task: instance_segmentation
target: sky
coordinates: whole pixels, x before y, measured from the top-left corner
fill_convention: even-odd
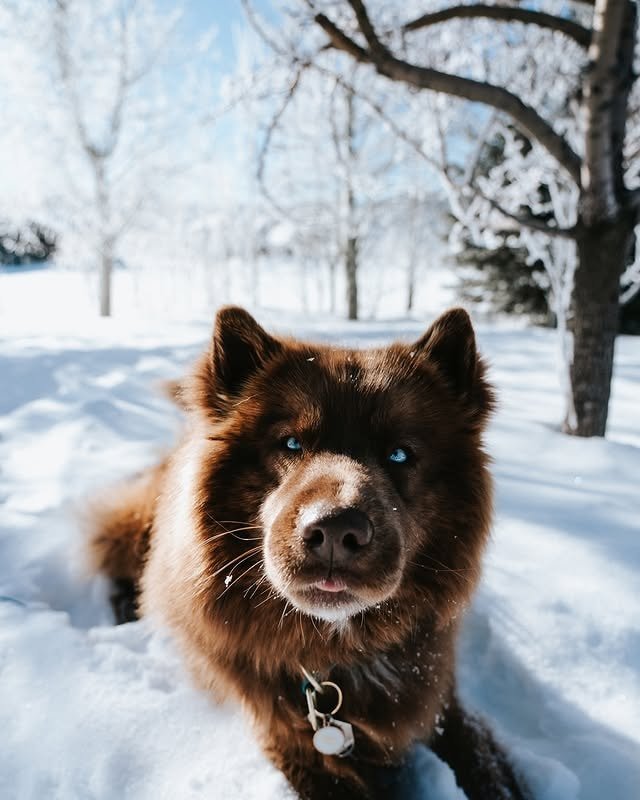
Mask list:
[[[217,26],[218,32],[217,43],[222,60],[232,64],[234,55],[233,36],[234,30],[243,27],[247,24],[244,12],[240,0],[186,0],[185,4],[186,20],[189,29],[196,35],[213,25]],[[269,0],[254,0],[253,6],[263,12],[267,11],[271,5]],[[167,6],[172,6],[171,0],[164,0]]]

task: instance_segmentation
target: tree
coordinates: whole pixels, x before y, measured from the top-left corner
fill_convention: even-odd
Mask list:
[[[463,302],[476,304],[484,310],[492,313],[525,316],[538,323],[550,324],[552,320],[547,295],[548,289],[544,268],[538,260],[530,264],[525,249],[505,242],[493,247],[487,247],[466,239],[454,256],[460,274],[457,292]]]
[[[207,105],[206,83],[195,81],[181,51],[176,61],[170,61],[180,49],[176,33],[181,11],[161,12],[153,0],[107,0],[98,4],[72,0],[54,0],[51,14],[53,59],[51,90],[62,99],[60,129],[72,129],[61,137],[71,146],[66,170],[76,202],[73,217],[76,228],[93,241],[99,264],[100,315],[109,316],[112,308],[112,276],[119,245],[135,221],[165,192],[173,177],[197,159],[195,148],[187,146],[189,126],[198,118],[197,104]],[[195,58],[204,59],[203,48],[194,47]],[[172,88],[178,81],[182,87],[178,94]],[[175,148],[180,131],[180,152]]]
[[[358,67],[346,77],[327,81],[326,76],[304,69],[298,70],[289,86],[283,90],[284,99],[273,108],[272,97],[263,102],[264,139],[258,158],[259,184],[275,212],[290,224],[294,232],[291,245],[304,264],[319,252],[329,271],[331,299],[335,290],[335,270],[338,263],[342,265],[347,317],[352,320],[359,319],[362,305],[360,277],[364,265],[369,267],[374,259],[375,242],[379,234],[378,217],[385,210],[388,215],[405,181],[407,165],[402,163],[400,143],[390,135],[385,125],[362,97],[372,94],[363,84],[369,79]]]
[[[327,38],[306,57],[321,58],[326,47],[347,54],[352,61],[368,66],[383,78],[416,90],[434,92],[488,107],[507,117],[531,141],[546,152],[560,181],[569,180],[576,191],[575,222],[566,228],[531,214],[505,212],[520,224],[575,246],[576,263],[571,282],[569,325],[571,334],[570,379],[574,415],[567,415],[565,431],[582,436],[605,435],[620,301],[620,280],[627,267],[639,218],[640,194],[636,146],[638,93],[634,64],[638,12],[634,0],[595,0],[588,25],[566,16],[510,5],[458,4],[398,21],[397,4],[356,0],[326,4],[300,0],[300,6]],[[563,64],[563,77],[547,69],[548,86],[543,102],[533,106],[516,73],[511,87],[483,77],[470,77],[434,66],[429,49],[434,43],[432,38],[413,45],[411,38],[449,24],[463,25],[472,19],[507,24],[510,31],[517,22],[523,29],[541,31],[547,45],[559,36],[583,54],[571,65]],[[571,92],[576,123],[573,130],[559,130],[548,119],[558,86],[566,86]],[[529,50],[529,60],[545,67],[548,46]],[[498,52],[495,28],[489,46],[483,52],[486,62]],[[558,104],[569,108],[569,98],[563,97]],[[302,31],[306,21],[298,19]]]

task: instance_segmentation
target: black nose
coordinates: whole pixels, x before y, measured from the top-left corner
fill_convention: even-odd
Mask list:
[[[373,537],[373,527],[368,516],[357,509],[345,509],[326,516],[307,525],[302,532],[302,537],[308,549],[322,560],[328,563],[337,564],[345,563],[360,554],[362,550],[369,545]]]

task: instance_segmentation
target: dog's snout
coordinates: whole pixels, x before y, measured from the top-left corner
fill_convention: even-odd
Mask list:
[[[359,510],[350,508],[321,518],[306,525],[302,532],[302,538],[307,548],[323,561],[336,564],[343,563],[359,555],[361,551],[369,545],[373,537],[373,526],[368,516]]]

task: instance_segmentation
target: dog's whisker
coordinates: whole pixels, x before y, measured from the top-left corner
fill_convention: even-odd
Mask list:
[[[274,599],[278,596],[273,590],[270,586],[266,588],[268,589],[267,597],[256,605],[254,608],[255,610],[270,600]]]
[[[315,618],[312,615],[310,618],[313,626],[316,632],[322,641],[326,640],[325,639],[325,638],[322,634],[318,628],[316,624]]]
[[[262,582],[265,578],[266,576],[263,569],[262,572],[260,576],[254,582],[249,588],[251,588],[256,584],[254,583]],[[262,568],[264,565],[264,558],[262,558],[257,562]]]
[[[455,569],[448,567],[440,562],[436,559],[423,553],[423,557],[430,558],[435,563],[439,565],[438,567],[433,567],[419,563],[419,562],[408,561],[407,563],[420,568],[437,573],[442,572],[452,573],[458,575],[466,581],[471,580],[463,573],[475,571],[472,569],[467,569],[463,568]]]
[[[253,590],[248,598],[251,600],[254,598],[267,576],[264,575],[255,582],[253,586]],[[248,589],[247,593],[248,595],[249,591]]]
[[[296,609],[296,614],[298,618],[303,648],[306,644],[306,639],[303,621],[302,618],[302,614],[299,609]]]
[[[204,512],[209,519],[216,524],[222,526],[229,524],[236,525],[247,526],[262,527],[247,520],[219,520],[214,517],[207,509],[203,509]]]
[[[237,530],[225,531],[221,532],[213,535],[207,538],[202,541],[203,544],[207,544],[210,542],[228,535],[234,536],[233,535],[243,531],[245,529],[235,529]],[[262,538],[262,537],[247,538],[236,536],[233,537],[243,541],[255,541]]]
[[[252,528],[259,528],[263,526],[254,523],[247,520],[219,520],[214,517],[207,509],[203,509],[205,514],[213,523],[222,527],[229,524],[234,525],[238,525],[243,527]]]
[[[202,542],[205,544],[227,535],[233,535],[242,532],[254,530],[262,530],[262,526],[252,525],[242,525],[242,527],[238,527],[231,530],[224,530],[209,537]],[[247,539],[239,536],[234,537],[243,541],[256,541],[262,538],[261,537],[251,538]],[[216,524],[222,527],[221,523],[217,521],[207,512],[205,512],[210,519]]]
[[[291,606],[291,609],[283,616],[289,616],[289,615],[297,610],[294,606]]]
[[[287,609],[291,603],[287,600],[286,599],[285,603],[280,619],[278,623],[278,627],[279,629],[282,625],[283,621],[286,614]]]
[[[209,517],[218,524],[223,525],[231,524],[234,525],[245,525],[249,527],[254,527],[259,528],[263,526],[259,525],[256,525],[245,520],[213,520],[213,517]]]
[[[245,591],[242,595],[246,598],[250,591],[252,593],[250,599],[252,599],[257,591],[262,582],[265,580],[266,576],[263,571],[263,574],[256,579]],[[259,563],[262,567],[265,560],[261,559]]]
[[[255,547],[246,552],[242,553],[229,561],[225,564],[212,573],[209,577],[213,578],[233,565],[237,566],[245,560],[260,551],[262,549],[259,547]]]
[[[225,588],[218,596],[215,600],[218,600],[228,591],[240,580],[253,569],[258,566],[263,562],[261,560],[251,565],[236,578],[229,583]]]

